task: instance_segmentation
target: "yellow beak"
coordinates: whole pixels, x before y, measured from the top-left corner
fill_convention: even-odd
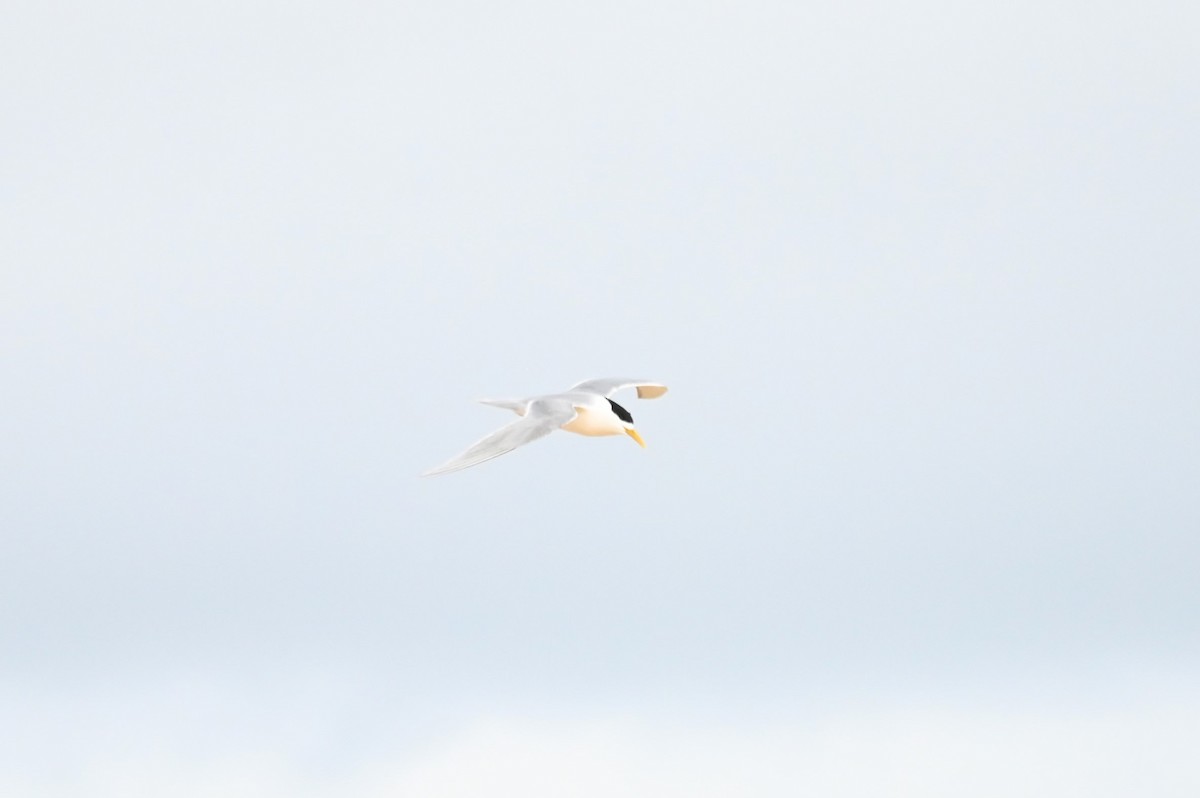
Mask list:
[[[625,428],[625,432],[639,444],[642,448],[646,448],[646,443],[635,429],[631,428]]]

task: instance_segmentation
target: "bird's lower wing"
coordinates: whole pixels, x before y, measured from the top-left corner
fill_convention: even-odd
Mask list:
[[[646,399],[658,398],[667,392],[667,387],[661,383],[649,380],[628,378],[598,378],[584,381],[574,386],[569,390],[595,393],[608,397],[625,388],[636,387],[639,398]]]
[[[577,413],[570,402],[559,400],[538,400],[531,403],[525,415],[520,419],[488,435],[471,446],[467,450],[439,466],[424,472],[421,476],[433,476],[461,470],[487,461],[547,435],[574,419]]]

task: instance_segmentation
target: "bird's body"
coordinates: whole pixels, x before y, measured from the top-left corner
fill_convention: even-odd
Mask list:
[[[582,382],[565,392],[518,399],[483,399],[482,403],[514,411],[520,419],[483,438],[461,454],[424,474],[430,476],[457,471],[489,460],[559,429],[587,436],[602,436],[627,434],[644,447],[645,443],[633,427],[632,415],[608,397],[625,387],[636,387],[640,398],[657,398],[667,391],[666,386],[653,381],[622,378],[601,378]]]

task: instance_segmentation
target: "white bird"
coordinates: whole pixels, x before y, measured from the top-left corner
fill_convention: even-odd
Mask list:
[[[432,476],[460,470],[485,462],[545,436],[558,429],[588,436],[599,436],[627,434],[644,448],[646,444],[633,426],[633,418],[626,409],[608,397],[625,388],[636,387],[639,398],[654,399],[667,392],[667,386],[654,381],[624,378],[602,378],[583,381],[565,392],[518,399],[481,399],[482,403],[514,411],[522,418],[481,439],[465,451],[441,465],[424,472],[423,476]]]

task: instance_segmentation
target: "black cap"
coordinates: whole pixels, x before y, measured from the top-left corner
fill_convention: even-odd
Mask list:
[[[623,407],[610,399],[608,401],[617,417],[623,421],[631,424],[633,423],[633,419],[630,413]]]

